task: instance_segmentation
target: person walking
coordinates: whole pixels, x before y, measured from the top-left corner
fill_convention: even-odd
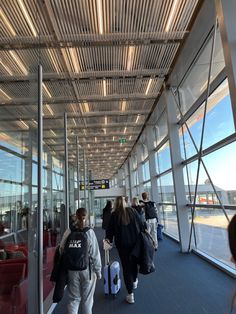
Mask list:
[[[127,302],[131,304],[135,302],[134,297],[133,289],[136,289],[138,284],[138,269],[137,262],[131,255],[132,250],[137,242],[140,231],[142,227],[142,223],[140,219],[135,210],[131,208],[126,206],[125,199],[121,196],[116,198],[114,205],[114,210],[112,213],[108,227],[106,231],[106,238],[104,241],[104,250],[112,248],[113,237],[120,258],[123,271],[123,275],[126,288],[128,292],[126,299]]]
[[[103,208],[102,221],[102,229],[106,230],[108,226],[110,220],[111,214],[113,208],[113,204],[111,200],[107,200],[106,206]]]
[[[146,219],[148,232],[149,232],[153,239],[155,244],[155,249],[156,251],[158,247],[157,232],[157,225],[158,221],[157,210],[155,203],[155,202],[149,200],[149,193],[147,192],[143,192],[142,195],[142,200],[140,200],[140,204],[141,204],[144,206],[145,216]]]
[[[146,222],[145,215],[144,206],[141,206],[139,203],[139,201],[137,197],[134,197],[132,200],[131,207],[135,209],[139,215],[142,222],[144,223]],[[146,227],[146,224],[145,225]]]
[[[77,219],[72,228],[65,231],[60,244],[60,253],[63,254],[63,265],[68,271],[68,282],[67,286],[68,292],[68,300],[67,309],[69,314],[77,314],[80,307],[82,314],[92,314],[93,298],[97,279],[101,279],[101,260],[99,248],[96,236],[93,229],[89,228],[87,225],[87,210],[84,208],[79,208],[76,212],[76,217]]]

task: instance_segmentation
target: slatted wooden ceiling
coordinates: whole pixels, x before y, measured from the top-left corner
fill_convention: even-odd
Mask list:
[[[63,154],[63,117],[64,111],[68,112],[69,157],[70,163],[76,163],[75,138],[78,134],[81,148],[85,150],[94,178],[111,177],[123,162],[133,146],[160,90],[166,75],[170,73],[172,64],[181,43],[185,39],[191,19],[197,8],[198,0],[38,0],[1,0],[0,5],[0,77],[0,132],[18,129],[25,133],[30,128],[37,128],[37,111],[35,94],[37,64],[40,60],[43,67],[44,82],[43,89],[44,115],[44,142],[58,154]],[[120,137],[125,137],[128,141],[122,145],[117,144]]]

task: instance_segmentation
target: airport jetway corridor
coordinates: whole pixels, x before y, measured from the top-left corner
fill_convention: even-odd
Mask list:
[[[108,314],[112,313],[117,314],[143,314],[143,313],[156,314],[221,314],[230,312],[231,300],[235,287],[235,280],[231,278],[197,256],[192,254],[186,255],[180,252],[177,243],[165,236],[163,241],[160,241],[158,250],[155,257],[156,272],[145,276],[140,274],[138,287],[135,291],[135,304],[131,305],[125,302],[126,292],[122,281],[122,289],[114,299],[112,296],[104,296],[103,279],[97,282],[94,306],[93,310],[94,314]],[[56,307],[52,313],[55,314],[61,314],[66,313],[66,292],[65,297]],[[104,231],[97,227],[96,232],[100,245],[102,242]],[[113,260],[119,260],[115,247],[111,253]],[[101,244],[101,253],[104,261],[104,252]]]

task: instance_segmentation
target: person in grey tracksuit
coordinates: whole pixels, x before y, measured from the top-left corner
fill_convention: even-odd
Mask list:
[[[99,248],[96,236],[93,229],[89,229],[86,233],[88,238],[88,250],[90,262],[90,270],[88,266],[86,270],[76,271],[68,270],[68,283],[67,287],[68,291],[68,297],[69,301],[67,306],[68,314],[77,314],[80,307],[82,314],[92,314],[93,301],[93,297],[95,289],[97,279],[101,279],[101,260]],[[75,223],[75,227],[82,229],[86,226],[87,210],[84,208],[79,208],[76,213],[77,219]],[[64,234],[61,241],[60,246],[60,251],[62,254],[67,238],[71,232],[71,229],[67,229]]]

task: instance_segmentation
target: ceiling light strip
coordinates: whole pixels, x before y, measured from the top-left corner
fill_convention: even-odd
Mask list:
[[[42,85],[46,93],[49,97],[50,98],[52,98],[52,96],[47,87],[44,83]]]
[[[5,26],[11,34],[12,36],[16,36],[15,30],[13,28],[11,24],[1,8],[0,9],[0,15],[2,20],[5,24]]]
[[[131,66],[133,63],[134,51],[135,47],[134,46],[130,46],[128,52],[127,68],[128,72],[129,71],[131,70]]]
[[[103,79],[103,84],[104,96],[107,96],[106,85],[106,81],[107,80]]]
[[[30,28],[31,32],[32,32],[34,37],[37,37],[37,32],[34,26],[29,14],[28,13],[26,8],[22,0],[18,0],[18,2],[21,8],[23,14]]]
[[[77,126],[76,122],[74,118],[72,118],[72,120],[75,126]]]
[[[56,62],[56,60],[54,56],[53,55],[52,51],[50,49],[46,50],[48,51],[50,57],[53,64],[55,68],[57,73],[59,74],[60,72],[60,70]]]
[[[74,69],[73,69],[75,73],[79,73],[80,72],[79,67],[77,55],[76,48],[69,48],[69,51],[73,66]]]
[[[49,112],[53,117],[54,113],[50,106],[51,105],[45,104],[46,107]]]
[[[5,92],[1,89],[0,88],[0,92],[8,99],[11,100],[12,98]]]
[[[20,121],[21,123],[24,127],[25,128],[29,129],[29,127],[21,118]]]
[[[175,13],[178,2],[178,0],[174,0],[174,2],[172,6],[168,20],[166,26],[165,31],[168,32],[169,32],[170,27],[172,22],[173,22],[174,13]]]
[[[146,90],[145,95],[147,95],[151,85],[152,81],[152,79],[150,79],[148,83],[147,89]]]
[[[50,128],[51,133],[56,137],[57,136],[55,132],[51,129]]]
[[[9,68],[0,60],[0,63],[8,73],[12,76],[13,74]]]
[[[99,33],[101,36],[103,33],[103,17],[102,4],[101,0],[97,0],[97,15],[98,19]]]
[[[123,99],[122,104],[121,111],[125,111],[126,109],[126,101],[124,100]]]
[[[18,66],[25,75],[28,75],[28,72],[26,68],[18,56],[15,51],[11,51],[11,49],[9,52],[10,54],[16,62]]]
[[[90,112],[89,106],[90,105],[86,102],[83,103],[84,108],[84,112]]]

